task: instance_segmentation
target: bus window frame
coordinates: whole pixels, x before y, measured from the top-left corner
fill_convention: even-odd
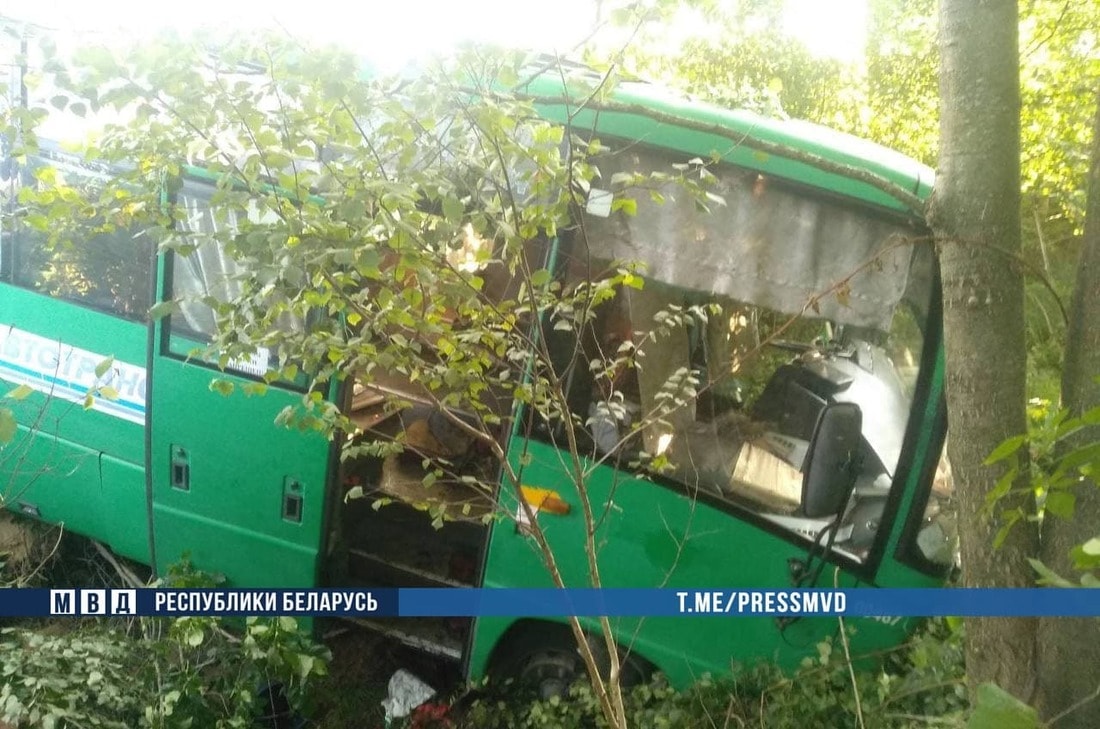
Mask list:
[[[947,578],[954,570],[954,566],[935,562],[924,556],[917,541],[927,505],[931,497],[935,475],[944,451],[948,429],[948,418],[945,392],[941,386],[941,392],[934,405],[936,409],[932,431],[929,438],[928,455],[917,477],[918,481],[893,557],[899,563],[934,578]],[[937,345],[922,355],[921,372],[914,393],[914,403],[923,394],[925,401],[931,388],[931,373],[936,367],[936,360],[943,350],[943,305],[940,269],[937,259],[934,263],[933,289],[929,306],[928,320]],[[899,463],[899,474],[902,464],[911,469],[916,444],[911,448],[904,448]],[[907,425],[906,447],[910,445],[909,429],[919,427],[919,419]],[[884,515],[891,513],[891,521],[897,516],[884,509]],[[920,408],[913,408],[912,416],[919,413]],[[922,384],[927,384],[925,390],[920,389]],[[925,409],[934,403],[926,402]],[[924,375],[926,368],[929,374],[927,379]],[[925,342],[931,338],[926,334]]]
[[[299,372],[296,382],[289,382],[283,379],[268,381],[265,377],[234,367],[231,362],[223,368],[216,362],[195,355],[191,352],[182,352],[172,346],[175,336],[208,344],[213,341],[206,333],[196,331],[185,325],[174,327],[172,322],[177,319],[176,314],[171,313],[161,319],[158,351],[159,355],[207,369],[212,372],[230,376],[301,394],[310,393],[311,387],[305,373]],[[158,256],[164,263],[157,273],[160,285],[154,295],[155,303],[173,301],[174,265],[177,253],[167,249]],[[183,173],[179,179],[217,187],[216,179],[211,175],[188,171]],[[324,395],[333,388],[323,387],[319,389]],[[278,368],[269,366],[268,372]]]
[[[912,471],[921,434],[921,425],[927,416],[937,359],[943,346],[942,291],[938,260],[933,257],[931,277],[923,320],[918,319],[922,340],[918,375],[914,385],[902,446],[885,500],[879,526],[864,559],[855,558],[836,548],[829,550],[823,559],[872,584],[886,558],[889,542],[898,525],[899,514],[913,475]],[[812,542],[744,505],[660,474],[640,473],[616,466],[617,459],[611,457],[602,466],[614,469],[626,478],[646,481],[690,499],[695,499],[741,521],[755,526],[809,553],[815,550]],[[929,457],[919,472],[904,525],[910,531],[913,523],[921,520],[939,458]],[[899,545],[890,556],[902,564],[931,576],[943,576],[943,569],[919,555],[915,540],[915,530],[911,536],[904,529]],[[857,203],[837,193],[830,194],[790,181],[776,181],[796,191],[829,198],[836,204],[846,204],[866,214],[901,221],[913,222],[896,212]],[[536,421],[537,415],[524,406],[515,413],[517,426],[523,423],[523,432],[518,435],[555,447],[552,439],[558,428],[548,428]],[[939,454],[942,450],[943,438],[941,433],[933,433],[928,452]],[[936,407],[937,431],[941,420],[946,428],[942,388]],[[918,558],[903,551],[907,535]],[[560,257],[554,274],[560,279],[564,271]]]

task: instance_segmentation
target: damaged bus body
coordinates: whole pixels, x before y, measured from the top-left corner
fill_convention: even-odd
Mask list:
[[[620,343],[670,305],[712,307],[707,322],[649,343],[644,367],[622,388],[626,413],[651,411],[669,374],[686,367],[713,383],[692,403],[639,434],[646,452],[667,455],[671,468],[659,474],[636,472],[614,457],[591,469],[586,488],[594,504],[606,510],[597,541],[604,587],[765,588],[856,586],[914,587],[941,584],[954,556],[947,508],[951,495],[940,457],[946,430],[938,286],[934,259],[917,216],[881,189],[842,174],[841,167],[871,173],[926,199],[932,171],[889,150],[814,126],[676,100],[640,83],[616,92],[632,111],[574,114],[550,104],[539,107],[547,118],[623,151],[597,163],[605,181],[619,172],[656,170],[717,151],[716,190],[727,203],[704,215],[689,200],[638,200],[636,216],[610,211],[594,193],[584,213],[589,256],[646,263],[646,286],[625,290],[603,305],[587,333],[553,332],[551,349],[586,357],[588,342]],[[400,456],[341,460],[332,440],[276,425],[278,413],[302,399],[302,391],[276,384],[263,397],[226,397],[210,389],[212,377],[253,383],[267,368],[262,358],[221,371],[187,355],[214,331],[210,310],[184,304],[169,316],[146,324],[150,305],[203,290],[233,263],[212,245],[185,256],[166,251],[153,258],[149,239],[128,230],[80,242],[95,253],[73,261],[43,247],[43,234],[8,214],[0,235],[0,379],[36,390],[15,406],[20,430],[0,453],[0,487],[8,508],[105,542],[118,553],[163,571],[187,554],[194,565],[244,587],[385,586],[549,587],[551,580],[527,530],[514,520],[479,520],[483,510],[459,484],[437,488],[430,499],[464,517],[437,528],[415,503],[424,471]],[[791,666],[836,629],[835,620],[681,617],[612,620],[634,674],[660,669],[677,685],[762,658]],[[376,620],[369,626],[463,664],[471,679],[494,673],[529,678],[548,691],[581,670],[564,621],[484,616],[469,620]],[[524,485],[550,498],[537,517],[552,539],[566,585],[588,586],[583,520],[552,428],[508,402],[501,409],[514,425],[502,442]],[[395,433],[421,427],[441,456],[455,458],[470,446],[426,405],[397,414],[386,405],[394,396],[417,402],[406,381],[376,371],[369,380],[349,377],[328,395],[364,431]],[[569,402],[591,427],[589,447],[598,456],[617,446],[621,423],[600,421],[597,389],[583,366],[570,369]],[[894,645],[911,629],[908,618],[853,618],[859,650]],[[186,225],[199,233],[216,222],[204,211],[215,186],[196,174],[184,179],[177,198],[194,209]],[[829,430],[859,453],[859,472],[839,483],[819,463],[835,457],[821,433]],[[565,232],[553,244],[556,274],[565,285],[584,276],[575,241]],[[43,153],[22,166],[54,166],[67,175],[93,174],[66,153]],[[83,412],[78,404],[105,375],[118,395]],[[13,205],[20,185],[34,182],[8,158],[5,200]],[[82,286],[65,286],[55,273],[63,266],[85,267]],[[368,499],[344,499],[354,485],[393,502],[377,510]],[[798,314],[802,318],[753,357],[762,337]],[[799,152],[803,158],[761,151],[752,139]],[[804,159],[830,162],[831,172]],[[110,372],[96,371],[111,356]]]

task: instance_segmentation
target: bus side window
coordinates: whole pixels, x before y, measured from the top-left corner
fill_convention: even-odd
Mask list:
[[[84,235],[78,227],[69,235],[52,238],[46,232],[28,225],[21,216],[8,216],[4,230],[0,262],[0,276],[15,285],[132,320],[143,320],[151,303],[151,271],[153,243],[140,229],[118,228]],[[95,191],[97,173],[82,168],[78,160],[60,155],[55,159],[31,157],[26,169],[11,169],[12,193],[21,186],[40,184],[32,171],[49,166],[54,168],[54,178],[62,185]],[[10,200],[5,200],[10,213]]]
[[[119,230],[86,238],[49,245],[44,234],[20,226],[15,232],[11,249],[13,254],[12,281],[16,285],[132,320],[142,321],[151,303],[150,283],[151,243],[144,235],[128,230]]]

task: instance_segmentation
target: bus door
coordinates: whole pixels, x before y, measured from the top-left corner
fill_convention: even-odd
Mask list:
[[[186,181],[176,201],[186,212],[186,229],[196,234],[197,249],[188,255],[166,252],[160,260],[159,301],[177,301],[172,313],[158,322],[152,371],[152,456],[155,547],[158,574],[186,556],[197,569],[223,574],[233,586],[311,587],[317,583],[330,443],[320,434],[301,432],[275,423],[282,409],[301,403],[303,391],[274,384],[261,394],[252,387],[274,363],[274,354],[263,349],[248,361],[229,362],[223,371],[205,351],[215,330],[214,312],[197,299],[209,296],[224,300],[233,295],[234,262],[213,238],[218,226],[228,224],[211,216],[209,202],[213,188],[201,182]]]

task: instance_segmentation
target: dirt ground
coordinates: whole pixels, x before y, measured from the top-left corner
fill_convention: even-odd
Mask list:
[[[438,696],[449,697],[461,686],[460,666],[415,651],[387,638],[359,629],[349,629],[337,623],[322,626],[326,643],[333,655],[328,674],[319,685],[315,694],[316,706],[310,711],[316,729],[383,729],[385,725],[382,701],[386,696],[388,682],[396,671],[403,668],[435,688]]]
[[[11,515],[5,512],[0,512],[0,556],[12,566],[19,566],[29,561],[33,551],[34,540],[25,520],[17,520]]]

